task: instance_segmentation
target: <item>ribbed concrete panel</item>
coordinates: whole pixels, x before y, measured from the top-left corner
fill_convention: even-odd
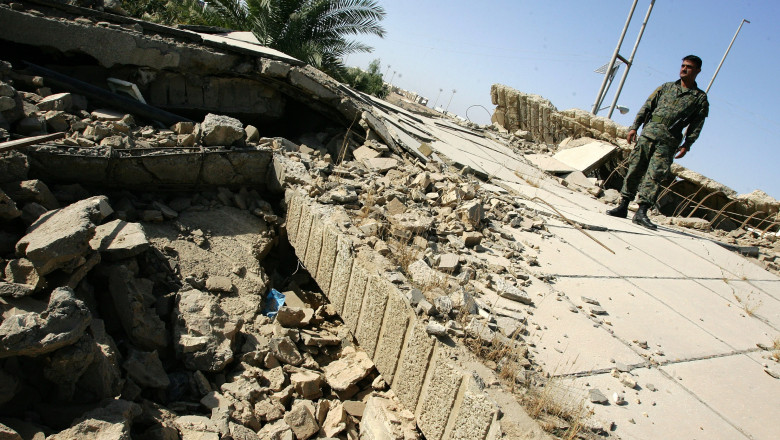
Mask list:
[[[291,245],[294,245],[297,236],[297,232],[299,227],[301,210],[303,199],[302,195],[296,191],[291,190],[287,192],[286,196],[289,194],[286,224],[286,228],[288,239]]]
[[[456,440],[464,440],[485,439],[498,414],[498,407],[483,391],[479,389],[472,378],[467,377],[463,385],[464,389],[457,408],[451,416],[455,418],[452,424],[451,432],[445,434],[447,439]]]
[[[350,279],[349,286],[341,315],[346,324],[354,334],[357,328],[357,323],[360,316],[360,309],[361,309],[368,279],[369,273],[361,263],[358,258],[353,265]]]
[[[416,406],[425,377],[434,344],[434,340],[427,334],[424,324],[417,320],[411,327],[402,351],[401,358],[392,386],[398,397],[408,409],[413,410]]]
[[[373,359],[378,370],[388,383],[392,383],[397,365],[400,359],[400,355],[405,339],[410,321],[414,318],[414,313],[411,307],[404,297],[402,292],[392,284],[389,291],[386,310],[375,353]]]
[[[300,218],[299,227],[296,233],[295,242],[291,241],[295,249],[296,254],[301,261],[304,259],[311,229],[312,217],[312,206],[308,203],[302,203]]]
[[[339,236],[337,246],[338,247],[334,265],[332,280],[331,281],[329,298],[337,313],[342,314],[343,309],[346,299],[351,277],[352,267],[354,263],[354,254],[351,247],[351,240],[344,236]]]
[[[369,357],[374,358],[377,342],[384,318],[390,282],[386,280],[378,275],[371,275],[367,284],[360,315],[355,334],[356,339],[362,348],[368,353]]]
[[[422,391],[416,415],[419,421],[419,426],[427,440],[441,440],[445,432],[449,418],[457,398],[463,375],[459,369],[448,363],[448,350],[440,350],[436,353],[429,369],[429,378]]]
[[[324,225],[323,230],[323,241],[322,248],[315,278],[318,284],[326,296],[330,297],[330,287],[335,265],[338,246],[338,242],[339,236],[336,227],[331,225]],[[323,222],[327,221],[325,218]]]
[[[305,256],[303,260],[305,266],[311,275],[316,277],[320,256],[322,250],[323,226],[322,214],[313,209],[312,208],[311,221],[311,228]]]

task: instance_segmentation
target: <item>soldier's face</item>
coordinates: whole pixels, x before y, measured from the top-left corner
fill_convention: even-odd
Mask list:
[[[691,61],[687,60],[683,60],[680,71],[680,78],[684,80],[694,80],[701,70],[700,68],[697,68],[695,64]]]

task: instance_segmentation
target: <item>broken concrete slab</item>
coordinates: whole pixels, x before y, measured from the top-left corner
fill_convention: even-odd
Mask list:
[[[17,253],[23,255],[35,265],[41,275],[45,275],[57,269],[69,267],[74,268],[83,262],[84,254],[89,250],[89,241],[92,237],[97,224],[113,212],[105,196],[96,196],[73,204],[61,209],[49,212],[37,220],[28,230],[28,234],[21,238],[16,246]]]
[[[138,223],[132,223],[118,219],[99,226],[95,230],[95,234],[89,243],[90,247],[94,250],[100,252],[102,257],[109,261],[114,261],[133,257],[145,251],[150,247],[150,243],[142,226]]]
[[[3,320],[0,326],[0,358],[12,356],[35,356],[53,351],[76,342],[82,335],[92,319],[91,314],[85,304],[75,296],[74,291],[68,288],[59,287],[52,292],[46,310],[40,314],[32,312],[10,316]]]
[[[615,145],[600,141],[596,141],[584,145],[572,148],[566,149],[555,154],[553,158],[577,170],[587,174],[602,164],[617,148]]]

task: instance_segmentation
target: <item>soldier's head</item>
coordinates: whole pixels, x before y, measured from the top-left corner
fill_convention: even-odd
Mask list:
[[[698,56],[694,55],[688,55],[683,58],[680,73],[680,77],[684,82],[695,81],[696,76],[701,72],[702,60]]]

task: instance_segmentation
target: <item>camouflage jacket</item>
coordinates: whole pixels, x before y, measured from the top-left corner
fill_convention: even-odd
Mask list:
[[[642,136],[679,146],[683,138],[682,129],[687,126],[684,145],[688,150],[698,137],[708,114],[709,106],[706,93],[700,89],[694,83],[694,88],[686,89],[681,86],[681,80],[664,83],[653,92],[639,111],[630,129],[636,130],[643,125]]]

